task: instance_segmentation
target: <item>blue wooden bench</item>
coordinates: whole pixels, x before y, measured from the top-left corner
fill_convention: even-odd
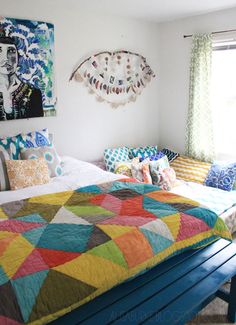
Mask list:
[[[228,312],[228,319],[232,322],[236,322],[236,245],[225,240],[221,239],[216,242],[206,247],[196,250],[192,250],[171,258],[153,268],[147,272],[114,288],[77,309],[53,322],[53,324],[60,325],[70,325],[75,324],[88,325],[123,324],[121,325],[135,324],[176,325],[184,324],[191,319],[202,309],[215,298],[219,297],[229,303]],[[229,293],[220,289],[223,284],[231,278],[231,288]]]

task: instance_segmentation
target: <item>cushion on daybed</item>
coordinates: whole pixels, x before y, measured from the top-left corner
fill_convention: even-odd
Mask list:
[[[204,184],[206,178],[209,171],[211,167],[210,163],[203,162],[184,156],[179,155],[181,156],[178,157],[170,163],[170,166],[175,170],[177,178],[185,181],[189,181],[196,182],[202,184]]]
[[[125,147],[115,148],[109,148],[104,150],[104,159],[106,166],[106,170],[112,172],[114,172],[116,163],[119,162],[124,162],[129,160],[129,150],[128,148],[124,146]]]
[[[137,157],[142,158],[144,159],[148,157],[157,155],[158,154],[158,150],[157,146],[145,146],[143,147],[129,148],[129,158],[131,159]]]
[[[230,191],[232,190],[235,184],[236,176],[236,163],[232,163],[230,164],[213,164],[209,172],[205,181],[205,185],[208,186],[218,188],[223,190]]]

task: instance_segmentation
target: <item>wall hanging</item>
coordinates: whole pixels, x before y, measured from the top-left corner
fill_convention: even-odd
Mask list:
[[[0,120],[7,120],[46,116],[52,116],[56,114],[55,107],[56,100],[54,86],[54,67],[53,63],[54,55],[54,25],[44,22],[6,18],[0,17]]]
[[[97,53],[84,60],[75,70],[69,79],[84,82],[86,86],[90,89],[90,93],[94,93],[99,101],[105,101],[111,104],[115,108],[121,105],[123,105],[131,101],[135,101],[137,97],[142,91],[146,85],[155,75],[143,56],[125,50],[121,51],[110,52],[106,51]]]

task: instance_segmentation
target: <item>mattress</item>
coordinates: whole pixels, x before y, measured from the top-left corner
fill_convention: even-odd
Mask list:
[[[40,195],[61,192],[69,190],[74,190],[79,187],[86,186],[93,184],[97,184],[105,182],[114,181],[121,178],[125,178],[125,176],[112,173],[105,171],[98,167],[90,163],[78,160],[74,158],[67,156],[61,157],[63,166],[63,175],[58,177],[52,178],[50,183],[42,185],[35,186],[13,191],[0,191],[0,204],[1,204],[13,201],[20,200]]]
[[[223,219],[231,232],[232,233],[236,231],[236,191],[232,191],[230,192],[215,188],[208,187],[203,185],[192,182],[179,181],[177,186],[172,189],[171,192],[189,198],[198,202],[203,206],[213,211]]]

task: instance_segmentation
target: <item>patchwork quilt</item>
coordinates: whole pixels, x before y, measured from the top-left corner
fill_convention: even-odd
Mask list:
[[[14,325],[23,323],[32,324],[45,324],[85,303],[116,285],[153,266],[170,256],[177,254],[185,250],[209,244],[220,237],[230,239],[230,235],[223,221],[213,212],[199,206],[197,202],[168,192],[162,191],[156,186],[146,184],[136,183],[130,179],[126,179],[113,182],[81,188],[77,190],[35,197],[29,199],[4,204],[0,206],[0,324]]]

